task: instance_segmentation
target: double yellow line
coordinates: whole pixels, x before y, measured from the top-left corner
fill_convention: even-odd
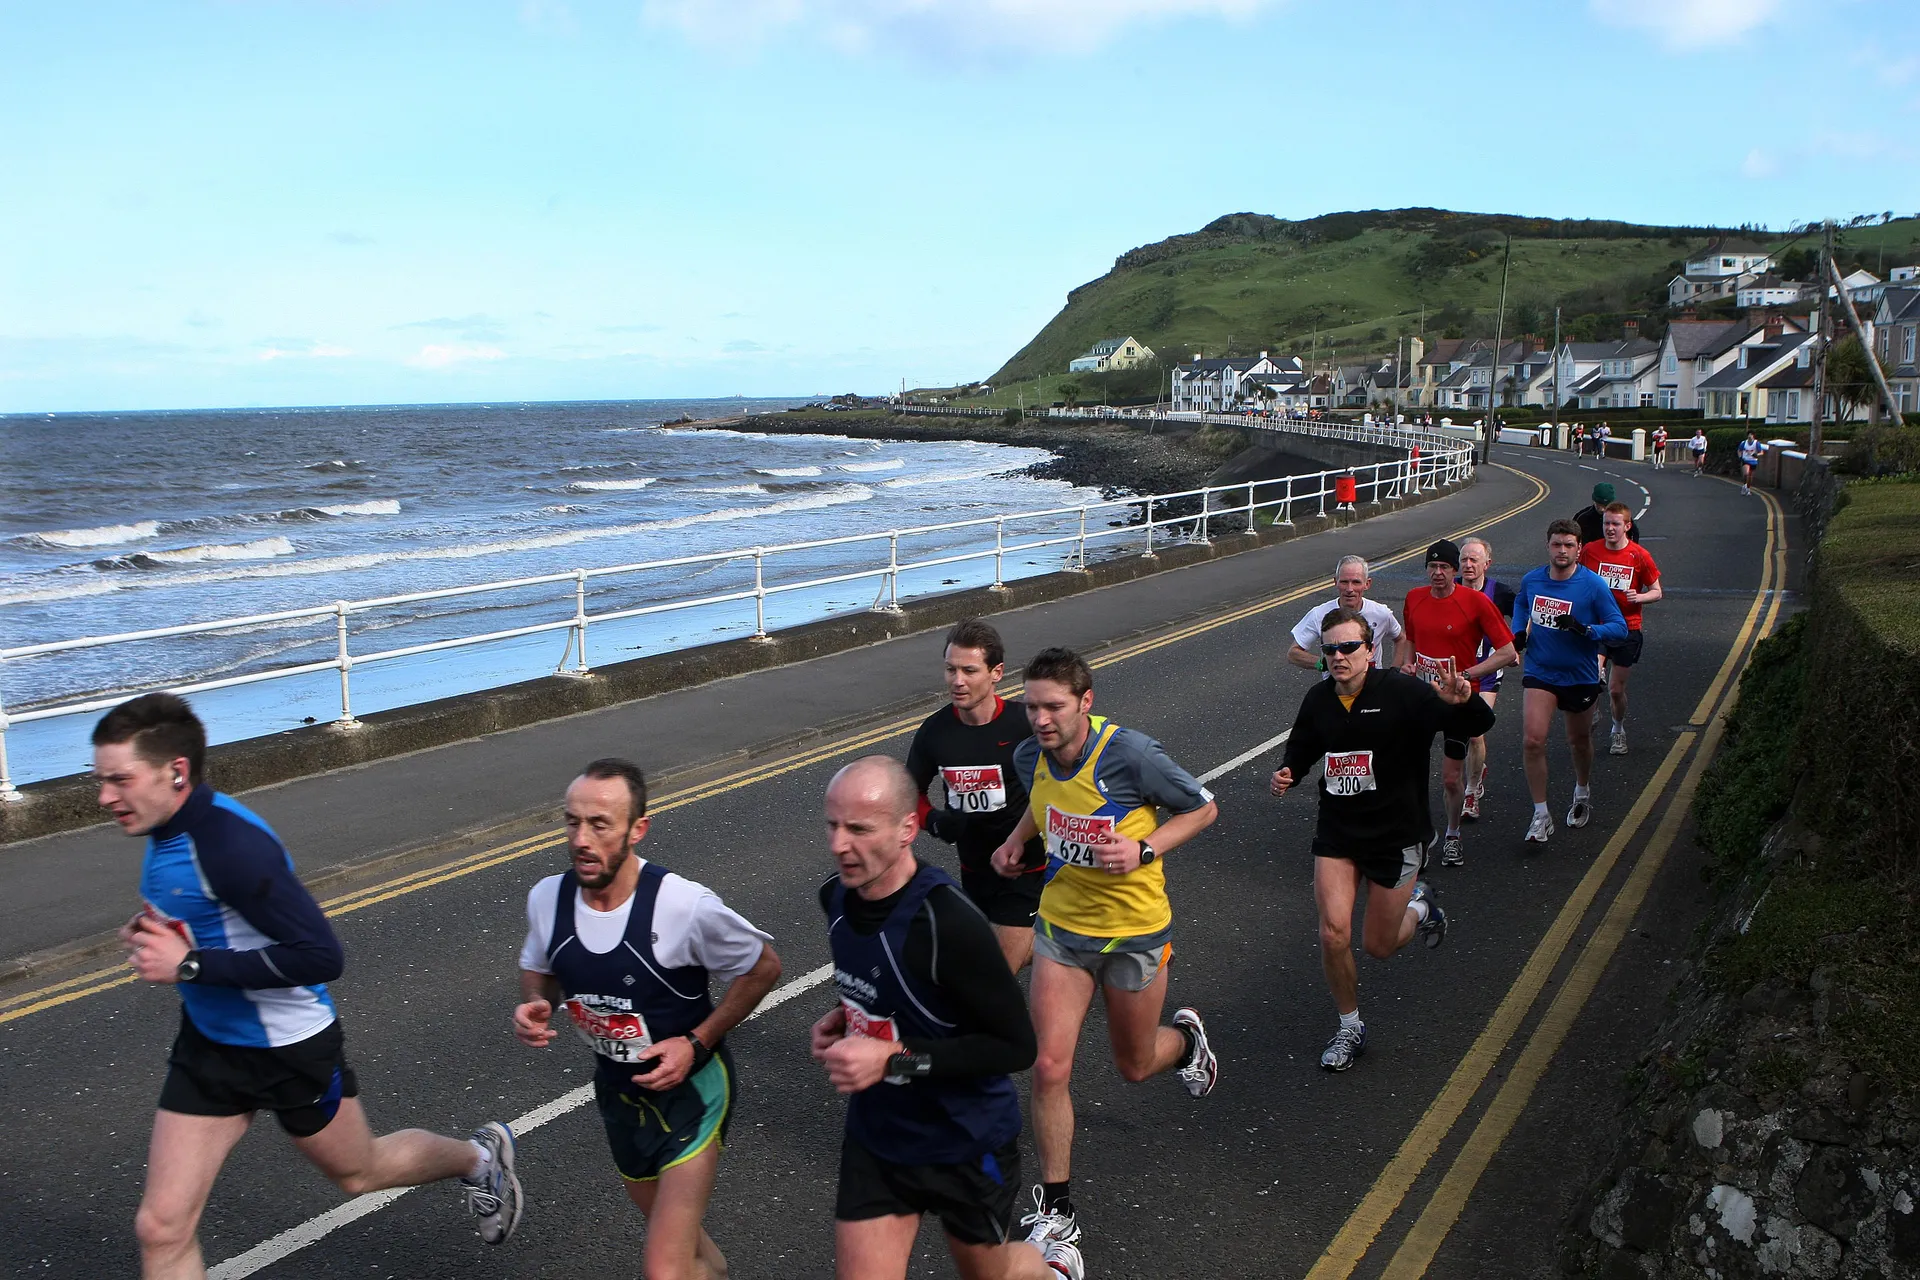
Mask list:
[[[718,796],[912,733],[925,717],[917,713],[773,760],[662,795],[649,808],[656,815]],[[563,835],[545,833],[487,849],[322,901],[319,905],[332,917],[345,914],[564,845]],[[1325,581],[1317,579],[1274,596],[1106,652],[1089,663],[1101,669],[1260,614],[1325,589]],[[0,1000],[0,1025],[136,981],[121,963]],[[1485,528],[1521,515],[1543,501],[1551,490],[1544,482],[1512,468],[1502,467],[1532,484],[1532,496],[1475,526]],[[1403,562],[1422,552],[1416,548],[1378,562],[1376,567]],[[1448,536],[1458,538],[1473,530],[1459,530]],[[1003,691],[1010,695],[1018,692],[1018,684]]]
[[[1704,771],[1722,737],[1724,721],[1715,711],[1751,640],[1769,635],[1778,614],[1787,569],[1780,508],[1771,495],[1762,494],[1768,513],[1761,582],[1732,646],[1692,717],[1621,824],[1577,886],[1488,1023],[1382,1173],[1308,1275],[1308,1280],[1347,1280],[1497,1064],[1565,952],[1579,924],[1697,739],[1701,746],[1649,842],[1446,1174],[1382,1273],[1384,1280],[1412,1280],[1425,1274],[1443,1241],[1461,1216],[1479,1180],[1518,1119],[1619,946],[1679,832]]]

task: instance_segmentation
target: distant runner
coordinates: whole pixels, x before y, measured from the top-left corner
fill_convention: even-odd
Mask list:
[[[1331,1072],[1348,1070],[1365,1048],[1366,1036],[1358,1005],[1357,972],[1351,945],[1353,911],[1362,879],[1369,881],[1362,942],[1370,957],[1389,959],[1419,933],[1430,949],[1443,943],[1449,923],[1426,882],[1418,878],[1432,837],[1428,781],[1431,744],[1436,731],[1460,742],[1487,732],[1495,717],[1465,677],[1450,671],[1433,686],[1397,671],[1371,670],[1373,639],[1364,617],[1343,609],[1328,618],[1321,645],[1333,679],[1313,686],[1303,699],[1286,746],[1284,764],[1272,777],[1272,794],[1281,797],[1323,763],[1317,826],[1312,846],[1323,967],[1339,1013],[1339,1026],[1323,1052],[1320,1065]]]
[[[1651,438],[1652,444],[1651,462],[1654,469],[1665,469],[1666,455],[1668,443],[1668,432],[1664,425],[1656,426]]]
[[[148,1148],[146,1183],[135,1223],[143,1276],[153,1280],[205,1277],[197,1227],[220,1169],[259,1111],[270,1111],[301,1153],[347,1195],[458,1178],[485,1242],[498,1245],[512,1236],[523,1209],[512,1135],[506,1125],[488,1121],[468,1141],[413,1128],[378,1137],[369,1128],[327,983],[341,977],[344,955],[326,917],[298,877],[285,846],[259,816],[204,783],[205,726],[183,699],[163,692],[134,698],[106,713],[91,734],[100,802],[127,835],[148,837],[139,890],[147,905],[118,931],[134,973],[147,983],[176,985],[182,1008]]]
[[[1750,495],[1752,481],[1755,469],[1762,459],[1765,449],[1753,431],[1749,431],[1745,439],[1737,447],[1738,458],[1742,469],[1742,495]]]
[[[1611,755],[1627,755],[1625,724],[1628,704],[1628,681],[1631,668],[1641,659],[1643,646],[1642,607],[1663,599],[1662,577],[1653,556],[1642,545],[1627,540],[1626,529],[1631,513],[1623,503],[1609,505],[1604,523],[1604,540],[1583,546],[1580,563],[1605,580],[1628,627],[1627,637],[1622,643],[1602,645],[1607,664],[1611,715],[1610,750]]]
[[[756,1008],[780,976],[780,963],[766,935],[724,905],[714,893],[639,856],[635,848],[650,830],[645,776],[629,761],[609,758],[590,762],[566,790],[565,821],[571,860],[569,871],[540,880],[527,895],[528,931],[518,959],[523,1000],[512,1016],[516,1036],[529,1047],[545,1048],[558,1034],[551,1024],[556,1008],[565,1008],[580,1036],[594,1051],[594,1095],[615,1165],[630,1199],[648,1219],[644,1269],[646,1276],[719,1280],[727,1275],[727,1261],[702,1227],[737,1087],[724,1037]],[[727,985],[716,1007],[708,987],[716,977]]]
[[[1004,674],[1005,647],[996,628],[972,618],[950,630],[942,656],[950,704],[927,718],[916,732],[906,757],[906,767],[921,795],[919,815],[926,831],[958,848],[963,889],[991,923],[1009,967],[1017,972],[1031,960],[1034,919],[1044,881],[1043,845],[1036,835],[1025,854],[1034,871],[1010,879],[992,869],[992,853],[1011,833],[1026,809],[1027,792],[1013,763],[1014,750],[1032,734],[1023,702],[1002,700],[994,690]],[[931,807],[924,796],[937,779],[943,806]]]
[[[1375,664],[1384,667],[1391,663],[1394,643],[1401,635],[1401,626],[1389,607],[1367,598],[1371,577],[1367,560],[1357,555],[1347,555],[1337,562],[1334,578],[1336,598],[1310,608],[1292,630],[1292,641],[1287,656],[1290,663],[1303,669],[1325,672],[1328,668],[1319,651],[1322,618],[1334,609],[1343,608],[1359,612],[1366,617],[1379,641]]]
[[[842,1280],[900,1280],[905,1277],[922,1215],[938,1214],[958,1271],[969,1280],[1083,1280],[1083,1261],[1071,1235],[1029,1241],[1013,1240],[1020,1171],[1018,1093],[1008,1075],[1032,1065],[1037,1049],[1025,999],[983,915],[940,868],[918,862],[913,853],[917,791],[905,769],[887,757],[865,757],[841,769],[827,789],[827,834],[839,871],[821,887],[839,1003],[812,1027],[812,1051],[837,1090],[849,1097],[835,1208],[836,1275]]]
[[[1149,737],[1093,715],[1092,670],[1075,652],[1052,647],[1037,654],[1025,669],[1025,700],[1035,736],[1019,748],[1014,759],[1029,792],[1029,810],[992,859],[1003,875],[1023,874],[1027,843],[1040,831],[1054,875],[1043,892],[1034,939],[1033,1019],[1039,1050],[1032,1081],[1035,1136],[1043,1176],[1029,1240],[1042,1248],[1049,1239],[1076,1239],[1079,1232],[1069,1187],[1074,1125],[1070,1080],[1082,1025],[1097,988],[1104,997],[1114,1059],[1124,1079],[1137,1083],[1174,1068],[1191,1097],[1205,1097],[1219,1074],[1199,1012],[1178,1008],[1171,1027],[1159,1023],[1166,995],[1172,916],[1161,859],[1211,825],[1218,813],[1211,794]],[[1160,823],[1156,808],[1173,815]]]
[[[1696,478],[1704,475],[1709,444],[1703,428],[1696,428],[1696,432],[1688,441],[1688,447],[1693,463],[1693,474]]]
[[[1603,481],[1595,484],[1592,490],[1590,503],[1577,511],[1572,518],[1583,544],[1601,539],[1604,534],[1603,524],[1605,508],[1616,501],[1616,489],[1612,483]],[[1640,532],[1638,526],[1630,520],[1628,528],[1628,538],[1638,542]]]
[[[1430,546],[1425,559],[1429,585],[1409,591],[1403,607],[1404,631],[1398,645],[1398,669],[1442,689],[1458,674],[1478,690],[1482,679],[1515,662],[1515,647],[1509,626],[1489,597],[1478,590],[1460,588],[1454,580],[1462,559],[1460,548],[1444,538]],[[1443,739],[1443,790],[1447,821],[1441,847],[1440,866],[1453,868],[1464,864],[1461,825],[1467,787],[1466,767],[1470,750],[1470,739],[1448,736]]]
[[[1525,639],[1523,743],[1526,775],[1535,810],[1525,840],[1543,845],[1555,830],[1547,806],[1546,740],[1555,710],[1563,711],[1575,778],[1573,801],[1565,819],[1570,827],[1585,827],[1591,815],[1590,781],[1593,757],[1591,730],[1594,706],[1600,693],[1598,663],[1601,645],[1625,643],[1628,628],[1604,580],[1579,564],[1580,530],[1573,521],[1557,520],[1548,525],[1548,564],[1527,572],[1516,598],[1511,627]]]
[[[1488,596],[1503,620],[1511,619],[1516,594],[1510,586],[1490,577],[1493,560],[1490,543],[1484,537],[1474,536],[1461,542],[1461,584]],[[1488,747],[1485,734],[1480,734],[1469,740],[1465,774],[1468,786],[1463,797],[1462,816],[1463,821],[1478,821],[1486,790]],[[1479,683],[1479,695],[1490,708],[1495,708],[1505,673],[1504,668],[1483,676]],[[1492,647],[1484,641],[1476,658],[1483,659],[1491,655]],[[1516,652],[1523,639],[1515,635]]]

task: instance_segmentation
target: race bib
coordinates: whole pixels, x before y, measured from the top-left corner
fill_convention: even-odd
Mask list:
[[[842,1003],[846,1013],[846,1035],[897,1043],[900,1038],[895,1020],[891,1017],[877,1017],[853,1001],[843,996]]]
[[[1435,658],[1415,651],[1416,676],[1432,684],[1444,685],[1452,680],[1457,666],[1452,656]]]
[[[1106,816],[1086,816],[1066,813],[1049,804],[1047,812],[1046,843],[1048,855],[1069,865],[1093,869],[1099,865],[1094,852],[1094,846],[1111,838],[1114,832],[1114,819]]]
[[[1557,625],[1555,619],[1572,615],[1572,602],[1548,596],[1537,595],[1533,598],[1531,620],[1533,626],[1544,628],[1552,628]]]
[[[1633,564],[1616,564],[1602,561],[1596,567],[1596,571],[1607,583],[1612,590],[1619,592],[1631,591],[1635,568]]]
[[[637,1012],[595,1010],[577,996],[564,1001],[564,1005],[574,1022],[577,1031],[598,1055],[623,1063],[636,1063],[653,1042],[643,1017]]]
[[[947,791],[947,807],[958,812],[969,813],[997,812],[1006,809],[1007,791],[1002,767],[997,765],[941,768]]]
[[[1325,758],[1324,766],[1325,788],[1330,796],[1354,796],[1363,792],[1377,790],[1373,767],[1373,752],[1368,750],[1343,753],[1329,753]]]

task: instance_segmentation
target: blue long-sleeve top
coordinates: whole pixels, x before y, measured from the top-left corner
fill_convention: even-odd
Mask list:
[[[1511,625],[1516,634],[1527,631],[1524,674],[1552,685],[1594,684],[1599,680],[1598,657],[1601,644],[1622,644],[1628,636],[1628,627],[1604,579],[1589,569],[1576,565],[1568,579],[1555,579],[1547,565],[1528,571],[1515,598]],[[1552,616],[1569,614],[1590,629],[1590,635],[1580,636],[1554,628],[1548,621]]]
[[[234,799],[198,784],[174,817],[150,833],[141,879],[141,893],[152,913],[175,924],[199,955],[202,969],[196,982],[177,984],[188,1017],[206,1037],[222,1043],[254,1047],[276,1047],[298,1042],[327,1027],[337,1015],[325,984],[341,976],[345,955],[326,917],[296,874],[288,851],[265,822]]]

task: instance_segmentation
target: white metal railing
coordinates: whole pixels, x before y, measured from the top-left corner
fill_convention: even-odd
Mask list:
[[[61,653],[266,624],[334,619],[334,656],[168,687],[168,691],[185,695],[336,670],[339,678],[337,726],[354,727],[351,677],[355,667],[558,631],[567,633],[555,674],[589,675],[587,650],[590,628],[620,620],[752,601],[756,639],[767,638],[766,604],[768,597],[865,580],[877,582],[875,611],[898,611],[900,574],[992,559],[995,590],[1005,587],[1005,557],[1069,545],[1068,571],[1086,572],[1090,543],[1140,540],[1139,554],[1150,557],[1171,538],[1209,544],[1217,520],[1239,515],[1254,532],[1258,512],[1272,510],[1274,524],[1292,525],[1296,510],[1312,506],[1314,515],[1433,489],[1463,482],[1473,470],[1473,450],[1457,441],[1417,432],[1341,426],[1339,437],[1405,447],[1409,456],[1373,464],[1300,475],[836,537],[568,571],[158,628],[0,648],[0,664]],[[373,610],[558,584],[571,583],[568,615],[531,624],[363,653],[352,652],[350,618]],[[588,581],[751,560],[753,586],[593,613],[588,611]],[[21,800],[7,767],[6,733],[10,726],[105,710],[140,692],[133,688],[9,713],[0,705],[0,801]],[[885,561],[799,580],[768,583],[767,563],[785,556],[885,543]],[[977,530],[983,546],[902,560],[902,541]],[[1064,534],[1008,532],[1010,527],[1042,521],[1073,526]],[[1140,523],[1089,524],[1089,514],[1124,514],[1138,508]],[[1344,499],[1339,490],[1351,479],[1354,491]],[[1236,426],[1249,425],[1241,418],[1222,418]],[[990,527],[994,544],[983,545]]]

